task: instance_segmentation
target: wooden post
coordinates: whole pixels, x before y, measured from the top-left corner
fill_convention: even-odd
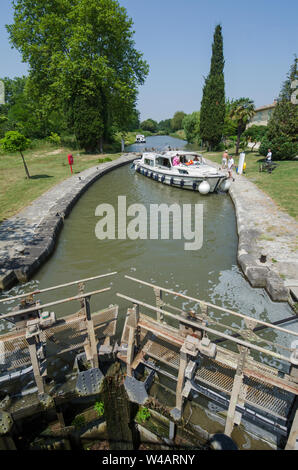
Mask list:
[[[163,304],[162,297],[162,290],[158,288],[154,288],[154,291],[156,299],[156,307],[160,309],[162,309]],[[164,316],[161,312],[157,312],[157,320],[158,322],[162,322],[164,320]]]
[[[128,346],[127,353],[127,375],[132,377],[132,369],[131,365],[134,359],[135,345],[139,346],[139,342],[140,340],[138,332],[139,310],[139,304],[133,304],[133,308],[129,310],[130,314],[128,319],[127,326],[129,330]]]
[[[182,350],[183,346],[182,347],[180,351],[180,359],[178,377],[176,391],[176,408],[181,411],[182,411],[182,405],[183,401],[182,392],[184,384],[185,375],[185,371],[187,364],[187,356],[186,352]]]
[[[131,365],[133,361],[134,357],[135,336],[135,330],[133,327],[129,327],[129,337],[128,341],[127,358],[127,374],[128,376],[132,376],[132,369]]]
[[[98,368],[99,366],[98,354],[97,347],[97,341],[95,333],[93,321],[91,317],[90,306],[90,298],[89,296],[84,298],[84,308],[86,317],[87,329],[88,337],[90,346],[91,356],[91,364],[93,368]]]
[[[236,418],[239,422],[239,416],[236,416],[236,408],[243,383],[243,370],[246,357],[248,349],[240,346],[240,352],[238,361],[237,368],[234,379],[233,385],[228,411],[224,433],[230,437],[233,430]],[[243,401],[244,395],[241,396]]]
[[[139,307],[139,305],[137,304],[133,304],[133,307],[135,311],[135,321],[136,325],[135,338],[135,342],[138,349],[140,345],[140,329],[138,325],[140,316]]]
[[[294,418],[289,435],[285,449],[286,450],[296,450],[296,441],[298,438],[298,410],[297,408],[295,414]]]
[[[36,342],[36,336],[26,337],[28,344],[30,357],[33,369],[34,376],[38,390],[38,394],[42,394],[45,392],[43,379],[40,372],[39,363],[37,355]]]
[[[56,405],[55,408],[56,409],[56,413],[58,420],[59,423],[61,428],[64,428],[65,426],[65,422],[63,413],[62,409],[60,405]]]

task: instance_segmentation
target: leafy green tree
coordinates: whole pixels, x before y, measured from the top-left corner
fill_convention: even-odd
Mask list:
[[[233,101],[228,100],[227,98],[225,105],[225,116],[223,130],[223,135],[224,139],[229,138],[230,138],[237,135],[237,126],[236,122],[231,119],[230,114]]]
[[[250,119],[254,116],[255,112],[254,102],[248,98],[243,97],[237,100],[232,103],[230,114],[231,119],[235,121],[237,125],[237,134],[236,151],[236,155],[239,155],[240,139],[242,134],[245,130],[246,126]]]
[[[1,136],[4,136],[5,132],[12,130],[16,130],[31,138],[42,138],[46,137],[52,132],[60,132],[66,129],[66,124],[64,116],[60,109],[51,110],[47,108],[47,104],[41,100],[40,97],[32,92],[28,78],[24,76],[12,79],[5,77],[2,79],[5,83],[6,95],[6,104],[0,107],[0,113],[6,116],[6,120],[0,128]]]
[[[137,130],[140,126],[140,113],[137,109],[133,109],[131,114],[129,118],[129,122],[127,126],[127,130],[128,132]]]
[[[208,146],[212,148],[216,147],[221,140],[223,133],[223,129],[225,117],[225,94],[224,71],[223,41],[222,34],[222,29],[220,25],[216,25],[212,47],[212,54],[210,70],[208,77],[205,79],[205,83],[203,89],[203,94],[201,103],[200,118],[200,135],[204,142],[208,142]]]
[[[166,134],[170,134],[172,130],[171,125],[171,119],[165,119],[167,120],[163,120],[158,123],[158,129],[160,132],[164,132]]]
[[[200,127],[200,113],[201,112],[197,111],[185,116],[182,123],[185,133],[187,141],[191,143],[198,142],[198,141],[200,137],[199,131]]]
[[[249,140],[254,143],[254,144],[251,150],[253,151],[255,144],[261,141],[265,135],[267,131],[267,126],[259,125],[253,125],[249,127],[243,132],[242,137],[244,137],[246,142]]]
[[[291,82],[298,79],[297,67],[298,63],[296,56],[294,61],[287,76],[287,80],[283,83],[278,102],[268,123],[267,132],[265,137],[262,141],[259,151],[261,155],[266,155],[268,148],[271,148],[273,157],[275,159],[293,159],[298,153],[298,105],[291,102],[291,97],[293,90],[291,87]]]
[[[45,0],[14,0],[14,24],[7,26],[13,46],[21,52],[24,61],[29,63],[29,76],[30,86],[46,105],[48,109],[63,109],[69,125],[72,125],[79,141],[85,141],[89,151],[102,147],[102,141],[109,138],[111,126],[123,127],[127,125],[127,111],[131,112],[135,107],[138,86],[143,83],[148,72],[148,65],[142,58],[142,54],[135,49],[133,40],[132,21],[127,15],[125,9],[115,0],[53,0],[49,2]],[[87,125],[87,106],[90,110],[90,132]],[[83,138],[83,132],[89,134]]]
[[[158,127],[158,123],[152,119],[150,118],[142,122],[141,123],[140,125],[142,130],[148,131],[153,133],[157,131]]]
[[[291,96],[293,92],[293,89],[291,88],[291,84],[293,81],[298,79],[297,66],[298,68],[298,59],[296,55],[295,54],[293,63],[291,66],[286,79],[283,84],[279,95],[280,100],[284,100],[289,101],[291,100]]]
[[[27,149],[30,145],[30,140],[18,132],[16,131],[8,131],[3,139],[1,139],[0,143],[4,151],[9,153],[20,152],[27,177],[29,180],[30,176],[27,166],[22,152]]]
[[[259,153],[264,156],[267,155],[268,149],[270,148],[272,152],[272,158],[275,160],[290,160],[294,158],[294,157],[298,155],[298,143],[294,141],[290,141],[287,136],[282,135],[278,135],[274,138],[269,140],[267,133],[262,140],[261,145],[259,149]]]
[[[174,115],[171,121],[171,128],[174,132],[178,130],[182,129],[182,122],[184,118],[187,115],[182,111],[177,111]]]

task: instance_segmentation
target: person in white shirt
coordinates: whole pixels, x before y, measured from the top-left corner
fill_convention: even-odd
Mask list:
[[[268,149],[268,152],[266,158],[266,162],[269,162],[267,163],[271,162],[272,158],[272,154],[271,149]]]
[[[234,180],[234,179],[232,175],[232,170],[234,166],[234,160],[232,156],[230,156],[228,160],[228,170],[229,178],[233,178],[233,182]]]

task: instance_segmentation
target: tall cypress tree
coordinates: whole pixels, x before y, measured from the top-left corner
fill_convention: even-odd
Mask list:
[[[210,70],[208,77],[205,80],[203,91],[203,95],[201,103],[200,124],[200,135],[204,142],[208,142],[210,148],[214,148],[220,141],[222,137],[225,115],[225,106],[224,71],[223,73],[224,65],[223,46],[222,29],[220,25],[216,25],[212,47],[212,54]]]

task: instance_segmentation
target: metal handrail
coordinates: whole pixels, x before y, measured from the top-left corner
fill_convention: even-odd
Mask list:
[[[38,294],[65,287],[97,279],[117,274],[117,272],[111,272],[113,273],[109,273],[100,275],[71,282],[43,289],[38,289],[34,291],[23,294],[18,295],[16,296],[0,299],[0,303],[7,301],[15,300],[16,299]]]
[[[103,288],[105,289],[97,290],[87,293],[83,293],[76,296],[62,299],[58,301],[51,302],[43,305],[39,304],[36,305],[27,309],[20,310],[3,315],[0,316],[0,320],[5,318],[12,317],[23,314],[38,310],[44,309],[44,308],[76,300],[78,300],[95,295],[99,293],[105,292],[110,290],[112,288]]]
[[[291,363],[290,358],[250,343],[246,341],[240,340],[224,333],[218,331],[210,328],[200,323],[189,320],[184,317],[173,314],[164,310],[141,301],[124,295],[117,292],[117,296],[138,305],[141,305],[145,307],[168,316],[178,321],[182,321],[182,322],[203,330],[229,340],[240,345],[244,346],[269,355],[278,359]]]
[[[279,327],[268,322],[265,322],[243,314],[224,308],[190,296],[170,290],[166,288],[155,285],[132,277],[127,275],[125,275],[126,278],[147,286],[166,292],[175,296],[177,296],[199,303],[216,309],[239,317],[248,320],[252,320],[257,323],[295,336],[298,336],[298,332],[296,332]],[[294,315],[292,319],[295,319]]]

